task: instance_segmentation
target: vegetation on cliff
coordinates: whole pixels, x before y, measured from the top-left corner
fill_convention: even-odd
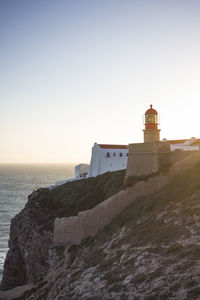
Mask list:
[[[47,230],[53,230],[54,221],[56,217],[61,217],[74,216],[78,214],[78,212],[90,209],[94,207],[108,198],[113,195],[119,192],[124,186],[125,169],[120,171],[112,172],[108,172],[99,176],[77,181],[69,182],[54,189],[50,191],[48,190],[41,190],[40,195],[38,199],[39,205],[42,210],[45,214],[45,218],[41,218],[37,221],[41,224],[40,231]]]
[[[59,217],[76,215],[80,211],[92,208],[109,197],[120,191],[123,187],[124,182],[125,170],[114,172],[109,172],[99,176],[73,182],[69,182],[50,191],[49,189],[41,189],[29,196],[28,202],[23,210],[12,220],[11,224],[9,245],[9,249],[5,263],[4,272],[1,289],[8,289],[40,279],[49,269],[48,258],[49,249],[52,245],[53,237],[53,226],[55,218]]]
[[[34,300],[45,299],[148,299],[197,299],[200,294],[199,274],[200,270],[200,162],[193,169],[189,170],[184,174],[174,177],[172,182],[156,193],[143,197],[137,198],[131,206],[113,219],[111,223],[97,234],[94,238],[85,239],[79,246],[73,246],[66,248],[54,249],[54,256],[51,260],[50,272],[44,281],[40,281],[34,290],[30,291],[20,299]]]

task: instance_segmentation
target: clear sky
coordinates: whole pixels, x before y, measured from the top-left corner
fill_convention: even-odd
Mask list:
[[[143,115],[151,103],[156,108],[160,115],[161,138],[174,139],[196,137],[200,137],[199,125],[200,105],[200,0],[53,0],[0,0],[0,162],[89,162],[93,143],[104,143],[125,144],[143,141]]]

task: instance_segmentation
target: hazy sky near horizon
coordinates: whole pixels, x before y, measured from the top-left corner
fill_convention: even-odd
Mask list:
[[[126,144],[143,141],[143,115],[151,103],[160,114],[161,138],[173,139],[199,137],[200,89],[200,0],[194,0],[58,0],[0,0],[0,127],[1,131],[0,162],[90,162],[91,148],[95,142],[102,143]]]

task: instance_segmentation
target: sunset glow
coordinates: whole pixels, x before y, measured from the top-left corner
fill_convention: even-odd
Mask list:
[[[131,1],[127,0],[78,1],[48,1],[2,0],[0,4],[0,34],[1,38],[0,75],[0,122],[1,134],[0,163],[27,162],[89,162],[93,143],[125,144],[143,142],[143,116],[150,104],[159,112],[160,120],[161,138],[174,139],[199,137],[200,87],[199,83],[200,73],[200,1],[170,0],[166,1],[154,0]]]

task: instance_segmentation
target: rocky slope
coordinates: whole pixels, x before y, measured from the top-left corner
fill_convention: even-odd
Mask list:
[[[90,178],[74,182],[67,183],[51,191],[46,189],[40,189],[28,197],[28,201],[25,207],[11,222],[9,246],[9,250],[5,262],[3,278],[1,285],[1,289],[10,289],[19,285],[23,285],[40,280],[49,269],[48,254],[49,250],[52,245],[53,237],[53,224],[56,217],[77,215],[78,211],[89,209],[95,206],[110,196],[121,190],[123,186],[125,171],[107,173],[94,178]]]
[[[176,176],[170,184],[164,187],[157,193],[143,197],[137,198],[133,204],[114,219],[107,227],[102,230],[93,238],[86,239],[78,246],[72,245],[65,248],[61,246],[51,250],[51,255],[49,259],[50,267],[49,272],[42,280],[38,280],[33,289],[25,293],[20,299],[36,300],[43,299],[91,299],[200,299],[200,285],[199,281],[200,275],[200,162],[195,167],[184,174]]]

